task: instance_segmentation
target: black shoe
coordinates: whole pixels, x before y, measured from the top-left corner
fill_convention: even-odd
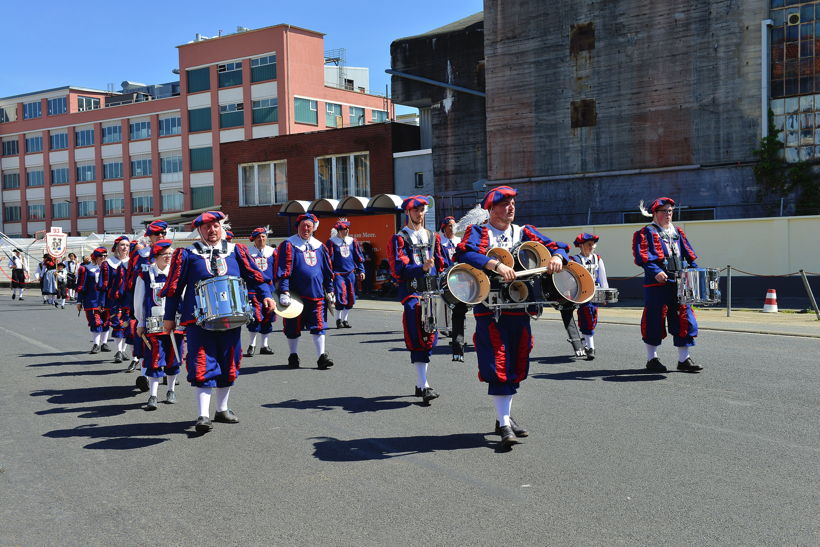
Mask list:
[[[327,353],[322,353],[317,361],[318,368],[321,370],[326,370],[334,365],[333,361],[330,359]]]
[[[427,387],[423,389],[422,399],[424,403],[429,403],[430,401],[439,397],[439,394],[430,387]]]
[[[131,360],[128,367],[125,372],[128,373],[132,372],[138,368],[138,360]]]
[[[24,299],[21,295],[18,299],[18,300],[23,301]]]
[[[648,360],[646,364],[646,368],[648,371],[661,373],[663,372],[667,372],[667,368],[663,365],[657,357]]]
[[[97,344],[93,344],[93,345],[90,352],[88,353],[92,354],[96,354],[99,353],[100,349],[98,345]]]
[[[689,372],[700,372],[703,368],[703,367],[694,363],[690,356],[684,362],[678,362],[677,367],[678,371]]]
[[[121,357],[123,361],[123,362],[131,359],[131,357],[124,351],[121,352]]]
[[[205,416],[199,416],[196,421],[195,428],[196,432],[205,433],[211,431],[213,427],[211,420]]]
[[[234,424],[239,422],[238,416],[230,409],[225,410],[227,411],[216,411],[213,421],[221,423],[225,423]]]
[[[58,302],[54,302],[54,307],[57,308],[59,307],[59,303]]]
[[[122,353],[123,352],[117,351],[114,358],[114,363],[119,363],[123,362]]]
[[[176,402],[176,398],[175,391],[171,390],[168,390],[166,394],[166,403],[169,404],[175,404]]]
[[[299,368],[300,366],[300,360],[298,354],[294,353],[291,353],[288,358],[288,367],[293,368]]]
[[[110,352],[111,350],[107,344],[105,343],[103,343],[100,348],[101,351],[104,352]]]
[[[424,389],[419,387],[415,387],[415,392],[414,396],[419,397],[423,397],[424,393]]]
[[[254,354],[255,346],[251,345],[249,345],[247,350],[244,356],[247,357],[252,357]]]
[[[499,428],[499,433],[501,436],[501,446],[505,448],[509,448],[517,442],[514,432],[510,426],[503,426]]]
[[[135,385],[143,392],[145,392],[149,390],[149,383],[147,377],[141,375],[136,378]]]
[[[352,328],[348,321],[343,321],[342,323],[344,328]]]
[[[65,305],[63,304],[61,304],[60,307],[61,309],[65,309]]]
[[[146,412],[147,411],[152,411],[157,410],[158,406],[157,405],[157,397],[155,396],[150,396],[145,407]]]
[[[585,347],[585,351],[586,355],[586,359],[589,361],[594,360],[595,356],[595,352],[594,348]]]
[[[15,300],[16,299],[16,295],[14,292],[12,295],[12,300]]]
[[[338,329],[345,328],[343,327],[343,323],[341,320],[337,319],[336,322],[336,328]]]
[[[451,342],[452,354],[452,362],[464,362],[464,345],[456,341]]]
[[[510,429],[512,430],[516,437],[527,437],[529,433],[526,429],[522,427],[510,416]],[[495,434],[501,434],[501,427],[498,420],[496,420],[495,425]]]
[[[274,353],[274,351],[270,348],[266,346],[263,346],[260,350],[260,354],[269,355],[273,355]]]

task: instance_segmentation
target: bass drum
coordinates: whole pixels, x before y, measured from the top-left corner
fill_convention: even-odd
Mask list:
[[[542,292],[548,300],[556,301],[562,304],[578,305],[589,302],[595,295],[595,283],[589,272],[579,263],[570,261],[563,267],[562,271],[552,274],[541,274]]]
[[[492,248],[486,254],[490,257],[500,261],[503,264],[518,271],[532,269],[547,266],[552,256],[548,249],[542,243],[535,241],[522,241],[517,244],[510,250],[499,247]]]
[[[460,263],[453,266],[439,276],[439,289],[444,300],[451,304],[463,303],[469,305],[475,305],[486,299],[490,290],[490,280],[484,272],[465,263]]]

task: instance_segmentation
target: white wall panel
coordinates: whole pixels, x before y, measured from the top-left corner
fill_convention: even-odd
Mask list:
[[[243,87],[234,87],[236,88],[223,89],[219,90],[218,95],[218,101],[220,105],[243,102]]]
[[[95,159],[95,147],[82,147],[74,150],[74,155],[75,161],[87,161]]]
[[[279,135],[279,128],[277,124],[271,124],[267,125],[255,126],[252,129],[252,138],[274,137]]]
[[[114,181],[107,181],[103,182],[103,194],[119,193],[123,193],[124,191],[123,181],[119,180]]]
[[[141,178],[137,179],[131,179],[131,193],[136,192],[147,191],[152,190],[153,186],[152,178]]]
[[[43,153],[38,153],[36,154],[29,154],[25,155],[25,167],[35,167],[43,165]]]
[[[129,151],[130,155],[147,154],[151,152],[151,140],[141,140],[139,141],[129,142]]]
[[[220,143],[231,142],[239,141],[244,140],[244,128],[235,128],[237,129],[224,130],[220,131]]]
[[[212,186],[214,182],[213,172],[199,172],[190,174],[190,185],[193,187]]]
[[[267,83],[253,84],[251,87],[251,99],[268,98],[274,98],[278,97],[277,92],[277,82],[265,82]]]
[[[206,107],[210,106],[210,92],[205,92],[187,96],[188,105],[188,109],[194,109]]]
[[[122,157],[122,146],[121,142],[116,144],[109,144],[101,146],[101,154],[102,158],[115,158]]]
[[[196,133],[188,135],[189,143],[189,147],[194,148],[213,145],[213,137],[211,133]]]
[[[181,150],[182,144],[180,136],[161,138],[158,141],[158,150],[161,152],[171,150]]]
[[[49,153],[49,162],[52,164],[63,163],[67,163],[69,160],[69,154],[68,150],[62,150]]]

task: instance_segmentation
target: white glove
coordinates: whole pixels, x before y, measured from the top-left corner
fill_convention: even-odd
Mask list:
[[[279,301],[280,305],[286,307],[290,305],[291,301],[290,295],[286,293],[282,293],[279,297]]]
[[[331,292],[326,294],[326,299],[328,302],[328,303],[332,305],[333,304],[336,302],[335,294]]]

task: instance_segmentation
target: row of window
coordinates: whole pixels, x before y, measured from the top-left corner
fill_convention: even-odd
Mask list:
[[[318,125],[318,102],[314,100],[299,98],[294,99],[295,122]],[[328,127],[343,127],[343,108],[341,104],[331,103],[325,103],[325,125]],[[348,111],[349,115],[349,126],[358,126],[366,124],[365,109],[361,107],[350,106]],[[371,123],[380,123],[388,120],[388,112],[373,109],[371,119]]]
[[[272,123],[278,121],[278,99],[274,98],[252,100],[252,123],[256,124],[263,123]],[[244,102],[219,105],[219,124],[221,129],[233,127],[241,127],[245,124],[244,111]],[[211,107],[188,110],[189,132],[208,131],[212,130],[211,113]]]
[[[250,79],[251,83],[276,79],[276,55],[274,54],[250,59]],[[216,65],[217,77],[217,84],[219,88],[241,85],[243,81],[242,61],[237,61]],[[186,76],[188,93],[193,93],[210,90],[211,72],[211,67],[203,67],[198,69],[186,70]]]
[[[47,100],[47,114],[51,116],[68,113],[67,97],[64,96]],[[42,118],[42,100],[37,100],[23,104],[23,120]],[[82,112],[101,108],[101,99],[96,97],[90,97],[78,96],[78,111]],[[0,123],[16,121],[17,117],[16,105],[8,105],[0,108]]]
[[[182,180],[183,163],[181,154],[176,153],[168,153],[160,156],[160,166],[161,182],[170,182]],[[212,147],[190,149],[191,171],[204,171],[212,169]],[[153,163],[150,155],[130,157],[130,174],[131,178],[153,176]],[[75,170],[75,182],[89,182],[97,180],[96,164],[89,162],[77,162]],[[123,178],[123,161],[119,159],[109,159],[103,161],[103,180],[114,180]],[[65,165],[56,165],[51,167],[51,185],[69,184],[69,167]],[[5,170],[2,176],[2,189],[7,190],[20,188],[20,173],[15,170]],[[27,169],[26,174],[26,187],[33,187],[44,186],[45,182],[43,169]]]

